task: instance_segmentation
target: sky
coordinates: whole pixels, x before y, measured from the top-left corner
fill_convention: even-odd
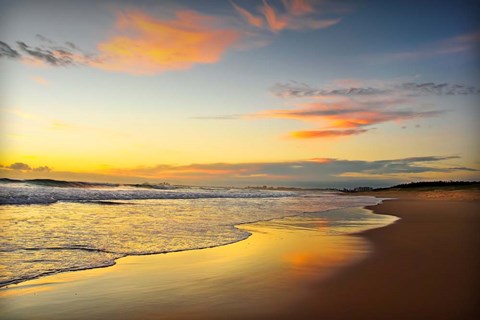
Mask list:
[[[0,177],[24,179],[39,178],[127,183],[166,182],[177,184],[236,186],[257,185],[315,187],[385,186],[411,181],[440,180],[480,180],[480,160],[478,147],[480,104],[480,17],[474,1],[366,1],[289,0],[171,1],[0,1]]]

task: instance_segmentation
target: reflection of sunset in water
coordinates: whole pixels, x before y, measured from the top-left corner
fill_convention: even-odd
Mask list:
[[[362,209],[344,209],[330,212],[293,217],[242,225],[238,227],[252,234],[248,239],[229,245],[207,249],[147,256],[133,256],[119,259],[114,267],[61,274],[26,282],[4,289],[3,298],[13,309],[5,312],[22,312],[14,310],[15,305],[28,303],[37,315],[55,319],[62,319],[62,315],[53,314],[47,307],[52,300],[61,296],[59,303],[66,314],[89,310],[91,316],[100,316],[94,305],[101,304],[110,306],[104,316],[138,317],[144,319],[158,319],[160,314],[169,320],[170,315],[180,319],[208,318],[212,309],[219,314],[231,314],[236,311],[249,316],[267,315],[288,307],[306,294],[309,282],[325,279],[342,268],[366,256],[371,248],[363,238],[341,234],[329,236],[327,230],[335,230],[337,222],[327,225],[325,216],[332,215],[345,217],[355,213],[360,222],[363,216],[378,219],[383,216],[373,215]],[[366,225],[342,226],[336,228],[347,229],[351,232],[363,229]],[[384,225],[391,221],[388,217],[383,220],[376,220],[370,227]],[[39,288],[49,288],[49,291],[40,289],[34,290],[32,286]],[[135,307],[131,307],[131,301],[135,301]],[[246,311],[244,305],[250,306]]]

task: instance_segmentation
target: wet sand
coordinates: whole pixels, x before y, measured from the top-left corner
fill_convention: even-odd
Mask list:
[[[318,231],[325,227],[320,220],[303,221],[293,218],[240,226],[253,234],[247,240],[221,247],[162,255],[142,256],[121,258],[114,267],[59,274],[0,289],[0,318],[5,319],[289,319],[476,319],[478,315],[480,255],[480,217],[478,200],[438,200],[449,198],[444,196],[427,198],[418,193],[381,194],[375,193],[379,197],[398,197],[406,199],[389,200],[371,208],[374,212],[398,216],[400,220],[384,228],[374,229],[354,235],[326,236]]]
[[[368,240],[373,244],[374,253],[360,263],[345,270],[339,275],[312,287],[309,298],[283,315],[286,318],[298,318],[311,319],[313,315],[319,319],[480,319],[480,201],[471,199],[478,199],[478,192],[460,196],[461,192],[457,192],[451,197],[441,192],[408,192],[372,193],[380,197],[399,197],[370,208],[376,213],[396,215],[402,219],[387,227],[364,232],[360,235]],[[467,200],[454,200],[459,198]]]

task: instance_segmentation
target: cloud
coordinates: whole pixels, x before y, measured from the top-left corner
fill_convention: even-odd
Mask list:
[[[377,82],[370,86],[362,86],[360,82],[349,79],[347,82],[343,81],[334,83],[350,84],[355,83],[361,85],[353,87],[315,88],[301,82],[293,81],[275,84],[270,90],[277,97],[291,101],[295,109],[286,109],[266,110],[249,116],[249,118],[276,118],[297,120],[317,124],[320,128],[312,130],[302,130],[291,132],[288,137],[300,139],[327,138],[353,136],[365,133],[373,129],[373,125],[389,122],[402,122],[417,119],[435,117],[443,114],[447,110],[420,110],[414,107],[419,105],[419,97],[432,96],[455,96],[480,94],[480,88],[463,84],[450,83],[384,82]]]
[[[55,44],[56,43],[52,40],[42,35],[38,34],[36,34],[35,37],[40,40],[40,41],[45,42],[51,45]]]
[[[46,65],[61,67],[83,65],[87,65],[97,60],[96,57],[92,55],[86,54],[76,47],[74,49],[69,45],[68,47],[55,45],[53,41],[46,38],[40,35],[35,36],[43,42],[48,44],[48,46],[39,46],[33,47],[21,41],[17,41],[16,44],[18,51],[14,49],[6,43],[0,41],[0,57],[5,57],[20,60],[25,63],[41,65]]]
[[[463,95],[480,94],[480,88],[472,86],[468,86],[464,84],[436,83],[428,82],[430,83],[404,83],[400,86],[399,90],[407,93],[412,96],[427,95]]]
[[[75,61],[71,52],[60,49],[58,50],[54,50],[42,49],[38,47],[33,48],[24,43],[19,41],[17,44],[21,51],[23,51],[27,56],[54,66],[63,66],[74,65]]]
[[[211,64],[219,61],[222,55],[240,39],[240,31],[224,26],[221,18],[206,15],[190,10],[183,10],[175,12],[175,17],[171,19],[163,19],[155,18],[142,11],[134,10],[118,12],[114,36],[98,45],[100,62],[91,65],[103,69],[134,74],[154,74],[171,70],[183,70],[188,69],[197,64]]]
[[[406,120],[418,118],[433,117],[441,114],[445,111],[423,111],[401,110],[392,111],[384,110],[378,110],[359,107],[355,108],[337,109],[328,110],[323,108],[328,108],[329,103],[314,103],[304,109],[287,111],[283,110],[276,110],[264,112],[258,115],[258,117],[291,119],[309,121],[307,120],[317,119],[321,121],[328,122],[334,127],[349,128],[368,125],[397,120]]]
[[[469,52],[476,54],[478,51],[480,40],[480,31],[473,32],[448,38],[443,40],[420,47],[412,51],[407,51],[398,53],[390,54],[387,60],[417,60],[426,59],[437,56],[455,54]]]
[[[283,0],[284,5],[291,14],[296,16],[311,13],[313,13],[315,10],[311,2],[307,0]]]
[[[287,27],[288,26],[286,17],[278,17],[274,8],[271,6],[269,4],[266,0],[263,0],[263,6],[262,11],[265,18],[270,29],[271,30],[275,32],[279,31]]]
[[[390,85],[386,85],[382,87],[342,87],[333,89],[313,88],[303,83],[294,81],[287,83],[277,83],[271,88],[271,92],[277,97],[286,98],[324,97],[337,97],[372,96],[397,94],[406,96],[449,95],[461,95],[480,94],[480,88],[463,84],[451,83],[436,83],[432,82],[424,83],[408,82]]]
[[[33,171],[42,172],[50,172],[52,169],[50,167],[46,166],[39,166],[41,167],[37,167],[33,169]]]
[[[8,168],[14,170],[32,170],[32,168],[27,164],[19,162],[16,162],[7,167]]]
[[[456,160],[461,158],[457,156],[423,156],[397,159],[372,161],[350,160],[346,160],[327,158],[316,158],[298,161],[263,163],[247,163],[237,164],[225,163],[195,164],[178,166],[172,165],[159,165],[152,167],[142,167],[130,169],[111,169],[110,173],[129,175],[166,178],[196,177],[200,179],[228,176],[231,178],[254,177],[263,177],[278,178],[282,179],[299,175],[305,175],[304,178],[311,175],[316,176],[315,171],[319,173],[330,175],[337,175],[350,172],[377,174],[395,173],[416,172],[448,172],[457,170],[478,171],[477,169],[463,167],[439,166],[434,164],[449,160]]]
[[[296,139],[313,139],[354,136],[366,133],[373,129],[375,125],[390,122],[399,123],[416,119],[422,119],[440,116],[449,110],[436,110],[429,104],[430,110],[425,110],[426,106],[419,103],[418,98],[425,96],[449,96],[479,94],[480,90],[476,87],[459,84],[439,83],[417,83],[413,82],[393,83],[384,83],[383,85],[369,86],[330,88],[313,88],[304,83],[293,81],[285,84],[279,83],[270,88],[274,95],[292,102],[293,108],[265,110],[254,114],[209,116],[195,117],[195,119],[213,119],[217,120],[236,119],[283,119],[296,120],[316,124],[319,128],[291,132],[288,137]],[[350,79],[347,83],[353,83]]]
[[[301,131],[296,131],[291,133],[290,135],[292,138],[299,139],[322,138],[333,137],[356,135],[369,131],[369,129],[348,129],[346,130],[323,130]]]
[[[277,33],[285,29],[294,30],[299,30],[320,29],[332,26],[340,22],[340,18],[321,18],[322,12],[315,7],[314,1],[304,0],[283,0],[283,10],[276,8],[266,0],[263,0],[262,5],[257,7],[258,15],[254,14],[247,10],[232,2],[232,5],[239,15],[251,26],[261,29],[266,29],[272,32]]]
[[[329,2],[322,2],[323,11],[318,9],[318,3],[308,0],[283,0],[283,7],[276,7],[264,0],[255,14],[231,1],[233,10],[241,19],[231,14],[217,15],[205,14],[192,10],[179,8],[175,9],[168,8],[169,15],[152,15],[144,11],[132,9],[117,10],[115,23],[108,33],[112,36],[96,44],[97,50],[94,54],[85,52],[72,42],[68,40],[61,45],[39,33],[35,37],[39,45],[17,41],[15,47],[0,41],[0,57],[15,59],[29,65],[45,65],[57,67],[86,66],[111,71],[139,75],[152,75],[170,71],[179,71],[189,69],[196,65],[217,63],[230,49],[244,50],[267,45],[276,34],[284,29],[295,30],[319,29],[329,27],[341,21],[338,17],[324,17],[327,13],[331,16],[334,12],[328,9]]]
[[[426,174],[436,174],[440,176],[464,172],[475,174],[480,170],[455,164],[451,165],[451,161],[459,161],[460,157],[456,156],[423,156],[417,157],[371,161],[355,160],[346,160],[330,158],[315,158],[296,161],[257,163],[242,163],[238,164],[226,163],[196,164],[179,166],[171,165],[159,165],[152,167],[145,167],[125,169],[111,169],[105,174],[142,177],[146,179],[157,179],[183,183],[199,183],[199,182],[225,185],[268,184],[280,185],[285,184],[320,186],[347,185],[359,181],[363,184],[367,176],[371,183],[382,181],[387,177],[396,181],[405,181]]]
[[[298,104],[296,109],[286,110],[267,110],[250,116],[253,118],[275,118],[297,120],[316,124],[322,126],[319,130],[313,130],[297,131],[290,133],[290,138],[301,139],[326,138],[348,136],[363,134],[371,130],[373,125],[394,121],[399,122],[422,118],[425,118],[438,116],[445,112],[444,110],[433,110],[417,111],[398,106],[411,101],[400,98],[383,97],[373,99],[370,97],[366,99],[355,100],[347,98],[333,102],[316,101]]]
[[[52,171],[50,170],[52,169],[47,166],[42,166],[34,168],[33,168],[29,165],[25,163],[19,162],[15,162],[8,166],[0,166],[1,167],[7,169],[18,171],[32,171],[43,172],[47,172]]]
[[[232,5],[237,12],[245,19],[247,23],[258,28],[261,28],[264,24],[263,20],[260,16],[256,16],[243,8],[232,2]]]
[[[14,58],[18,58],[21,56],[17,51],[13,49],[7,44],[1,41],[0,42],[0,57]]]
[[[117,12],[116,22],[111,37],[97,44],[98,53],[88,55],[75,44],[69,41],[60,47],[53,41],[42,35],[35,35],[42,45],[32,46],[22,41],[17,41],[18,52],[5,42],[0,42],[0,56],[17,59],[29,64],[44,64],[57,67],[77,66],[82,65],[106,70],[139,75],[157,74],[162,72],[176,70],[186,70],[197,64],[212,64],[218,62],[224,54],[247,35],[231,22],[231,18],[211,15],[205,15],[192,10],[177,10],[172,17],[164,18],[154,17],[145,12],[138,10],[125,10]]]
[[[47,166],[43,166],[32,169],[28,164],[18,162],[7,167],[0,165],[0,171],[4,176],[15,177],[45,177],[64,179],[68,178],[78,180],[92,179],[96,181],[126,181],[136,183],[144,181],[165,181],[182,184],[220,185],[227,186],[266,185],[316,187],[343,187],[365,185],[375,186],[421,179],[426,176],[442,179],[458,178],[479,179],[478,173],[479,169],[459,165],[460,156],[432,156],[414,157],[372,161],[325,158],[320,157],[296,161],[274,162],[228,163],[216,163],[181,165],[173,165],[161,164],[149,167],[123,168],[111,168],[95,173],[81,173],[53,171]]]

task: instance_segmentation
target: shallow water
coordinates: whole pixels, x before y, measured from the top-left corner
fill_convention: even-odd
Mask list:
[[[382,226],[396,218],[374,215],[370,211],[360,208],[346,208],[325,212],[311,213],[249,224],[239,225],[240,229],[253,234],[247,239],[230,245],[201,250],[192,250],[163,255],[129,256],[118,260],[116,266],[79,272],[67,272],[1,288],[0,293],[1,319],[30,319],[32,314],[39,319],[104,319],[109,318],[132,319],[243,319],[254,318],[275,319],[291,306],[312,295],[312,285],[329,278],[346,266],[356,263],[366,257],[373,249],[368,241],[362,237],[348,235],[343,232]],[[348,223],[341,222],[343,217],[357,217]]]
[[[6,205],[0,206],[0,225],[3,231],[0,243],[0,286],[16,283],[54,273],[113,265],[116,259],[129,255],[140,255],[188,250],[218,246],[239,241],[248,237],[250,233],[234,226],[241,224],[303,214],[301,219],[290,218],[295,228],[309,228],[309,222],[321,223],[327,226],[318,230],[325,234],[339,234],[359,231],[370,226],[389,223],[383,217],[360,211],[327,211],[333,209],[377,204],[379,200],[372,197],[340,196],[334,193],[316,192],[282,192],[226,189],[200,190],[195,188],[172,192],[168,190],[137,190],[126,194],[124,190],[107,189],[89,190],[75,188],[17,187],[8,194],[28,192],[32,196],[28,199],[36,199],[50,193],[50,198],[68,194],[70,201],[57,199],[52,204]],[[95,196],[87,198],[88,193]]]

